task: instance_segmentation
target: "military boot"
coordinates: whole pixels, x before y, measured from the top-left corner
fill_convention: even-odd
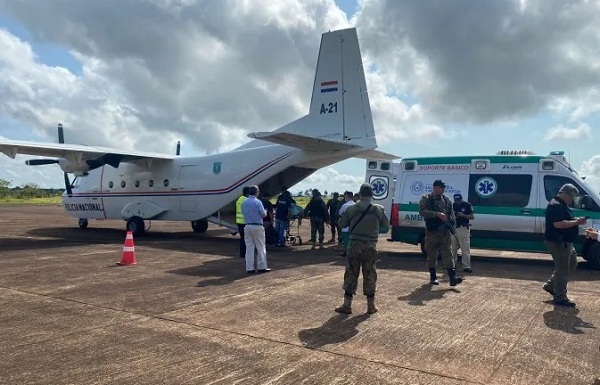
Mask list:
[[[450,286],[455,286],[459,284],[463,281],[463,278],[459,276],[456,275],[456,269],[448,269],[448,273],[450,282]]]
[[[436,275],[436,269],[434,268],[429,268],[430,278],[430,284],[435,285],[439,285],[439,282]]]
[[[374,296],[372,297],[367,297],[367,313],[369,314],[373,314],[377,312],[378,310],[378,309],[375,304],[375,298]]]
[[[335,308],[334,310],[339,313],[347,314],[351,314],[352,312],[351,306],[352,300],[352,296],[344,295],[344,301],[342,305]]]
[[[316,242],[312,241],[311,243],[312,247],[311,245],[311,250],[317,249],[316,248]]]
[[[323,249],[324,247],[323,243],[321,240],[319,243],[319,249]]]

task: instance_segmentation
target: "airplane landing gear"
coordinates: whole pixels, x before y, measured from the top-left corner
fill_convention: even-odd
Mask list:
[[[199,220],[191,221],[191,225],[194,232],[199,233],[203,233],[207,231],[208,227],[208,221],[205,219],[201,219]]]
[[[80,229],[85,229],[87,228],[89,223],[87,218],[80,218],[78,221],[78,225]]]
[[[145,232],[145,224],[143,219],[139,217],[133,216],[135,217],[132,217],[127,220],[126,229],[127,231],[131,231],[134,236],[139,236],[144,234]]]

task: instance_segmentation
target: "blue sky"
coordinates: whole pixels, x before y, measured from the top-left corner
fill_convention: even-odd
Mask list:
[[[445,2],[441,3],[328,0],[257,2],[250,8],[237,1],[205,2],[175,9],[170,3],[101,1],[93,0],[75,5],[44,0],[16,2],[0,0],[0,136],[13,140],[55,141],[57,122],[64,122],[68,141],[155,152],[170,152],[181,139],[184,155],[219,152],[244,143],[249,132],[272,130],[306,113],[320,33],[332,29],[356,26],[366,67],[370,99],[381,150],[408,157],[492,154],[504,149],[526,149],[541,154],[563,149],[574,168],[589,177],[596,190],[600,190],[599,112],[600,108],[600,47],[599,7],[596,3],[551,1]],[[364,176],[364,160],[350,159],[318,172],[292,190],[303,190],[314,187],[329,190],[355,190]],[[12,160],[2,156],[0,176],[16,185],[33,182],[50,188],[62,185],[61,171],[53,167],[25,168],[22,157]],[[257,83],[289,84],[286,96],[268,94]],[[229,79],[235,90],[227,89],[219,79]]]

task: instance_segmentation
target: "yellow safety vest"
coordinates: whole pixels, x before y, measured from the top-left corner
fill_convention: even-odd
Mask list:
[[[246,197],[242,195],[236,201],[236,223],[239,224],[245,224],[245,220],[241,208],[242,204],[247,197]]]

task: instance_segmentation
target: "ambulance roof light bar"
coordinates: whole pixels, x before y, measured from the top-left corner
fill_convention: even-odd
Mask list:
[[[497,152],[497,155],[534,155],[536,154],[532,151],[528,150],[502,150]]]

